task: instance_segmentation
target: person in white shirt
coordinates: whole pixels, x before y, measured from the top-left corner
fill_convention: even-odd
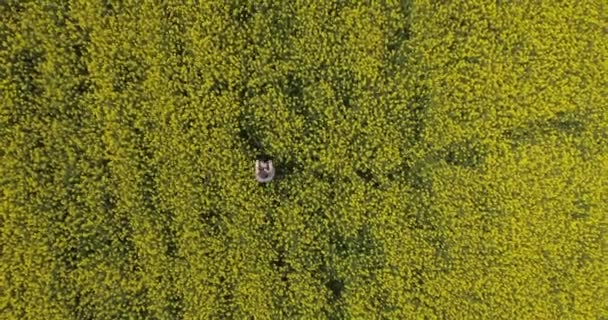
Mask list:
[[[272,160],[264,161],[256,160],[255,165],[255,170],[256,180],[263,183],[271,181],[273,179],[275,172],[275,170],[272,163]]]

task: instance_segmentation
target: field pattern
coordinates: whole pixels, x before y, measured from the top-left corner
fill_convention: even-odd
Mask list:
[[[396,1],[212,0],[125,1],[102,0],[40,1],[2,0],[0,12],[0,319],[608,319],[608,4],[605,0],[553,1],[409,0]],[[260,155],[271,157],[278,173],[270,184],[260,184],[253,177],[253,162]]]

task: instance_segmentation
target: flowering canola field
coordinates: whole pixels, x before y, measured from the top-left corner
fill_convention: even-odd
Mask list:
[[[209,0],[127,1],[106,0],[36,1],[0,0],[0,319],[608,319],[608,3],[604,0],[561,1],[404,0],[398,1]],[[255,180],[253,163],[260,156],[271,157],[277,172],[272,182],[262,185]]]

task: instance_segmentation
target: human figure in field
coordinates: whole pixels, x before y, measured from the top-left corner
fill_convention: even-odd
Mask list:
[[[273,179],[275,172],[275,170],[272,163],[272,160],[264,161],[256,160],[255,165],[255,170],[256,180],[263,183],[271,181]]]

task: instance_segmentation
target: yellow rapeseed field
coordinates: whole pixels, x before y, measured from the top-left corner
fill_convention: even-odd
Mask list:
[[[253,0],[64,0],[60,1],[0,0],[0,319],[572,319],[608,319],[608,2],[604,0],[561,1],[415,0],[357,1]],[[254,177],[254,162],[261,157],[272,159],[277,174],[270,183],[259,183]]]

